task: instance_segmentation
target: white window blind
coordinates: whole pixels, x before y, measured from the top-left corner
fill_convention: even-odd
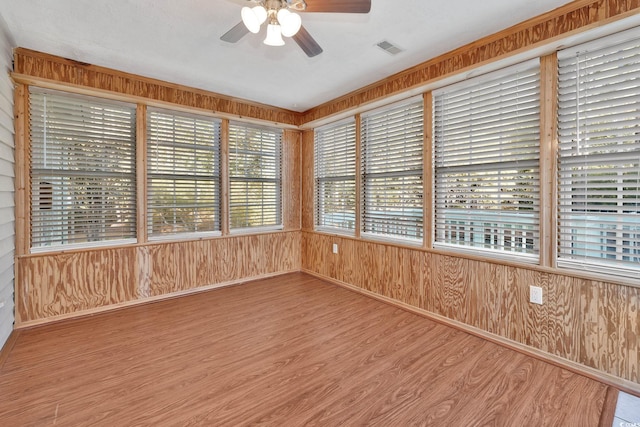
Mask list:
[[[558,266],[567,267],[638,278],[640,271],[640,29],[630,31],[559,52],[559,110],[558,114],[559,140],[559,233]]]
[[[135,175],[135,106],[95,98],[30,88],[31,182],[31,247],[35,249],[64,245],[93,246],[102,242],[113,242],[136,238],[135,214],[136,210]]]
[[[361,116],[362,170],[362,229],[365,234],[419,241],[423,238],[423,103],[421,98],[368,113]]]
[[[220,119],[152,109],[148,110],[147,145],[148,224],[150,237],[169,236],[179,234],[220,231]]]
[[[281,212],[281,171],[282,131],[279,129],[241,123],[231,122],[229,132],[230,215],[230,225],[232,229],[237,229],[259,227],[274,227],[282,225]]]
[[[535,60],[434,91],[434,168],[435,246],[477,250],[501,256],[516,256],[530,262],[536,262],[539,251],[539,138],[540,82],[539,61]]]
[[[355,206],[356,190],[355,186],[356,160],[355,146],[356,138],[355,120],[352,118],[347,121],[328,125],[315,130],[315,154],[316,228],[321,229],[349,231],[353,232],[355,228]]]

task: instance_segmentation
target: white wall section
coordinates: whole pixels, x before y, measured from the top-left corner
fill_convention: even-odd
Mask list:
[[[5,21],[0,16],[0,348],[3,346],[13,329],[14,319],[14,259],[15,237],[14,204],[14,146],[13,105],[13,93],[14,87],[9,75],[12,68],[12,51],[14,44],[11,36],[8,31]]]

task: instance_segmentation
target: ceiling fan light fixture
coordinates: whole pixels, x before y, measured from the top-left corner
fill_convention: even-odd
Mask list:
[[[244,24],[250,32],[254,33],[258,33],[262,24],[266,21],[267,17],[267,11],[263,6],[259,5],[252,8],[246,7],[242,7],[241,14],[242,20]]]
[[[285,44],[282,38],[282,34],[280,25],[274,24],[267,24],[267,34],[265,39],[263,43],[270,46],[282,46]]]
[[[277,15],[277,19],[281,27],[281,31],[283,36],[287,37],[291,37],[295,35],[299,30],[301,26],[301,18],[298,14],[291,12],[287,9],[283,8],[278,11]]]
[[[310,59],[318,55],[324,51],[301,24],[301,17],[295,13],[301,11],[327,13],[369,13],[371,8],[371,0],[250,0],[255,7],[242,7],[242,20],[220,37],[223,42],[236,43],[249,32],[259,33],[261,25],[266,22],[267,26],[266,37],[263,42],[267,45],[276,46],[284,45],[283,36],[292,38]]]

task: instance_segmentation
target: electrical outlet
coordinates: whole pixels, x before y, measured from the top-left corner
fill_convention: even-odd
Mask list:
[[[332,250],[333,254],[337,254],[338,252],[338,245],[337,243],[333,243],[332,248]]]
[[[530,302],[532,303],[539,304],[543,304],[543,291],[541,287],[534,286],[530,286]]]

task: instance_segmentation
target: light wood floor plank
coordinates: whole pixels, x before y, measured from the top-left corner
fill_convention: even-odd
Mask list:
[[[0,372],[0,425],[120,425],[272,425],[276,426],[319,425],[465,425],[565,425],[598,426],[609,388],[605,385],[446,326],[302,274],[288,275],[21,331]]]

